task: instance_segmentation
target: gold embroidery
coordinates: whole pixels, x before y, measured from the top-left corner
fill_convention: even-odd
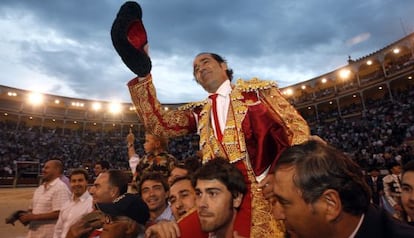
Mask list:
[[[183,110],[181,111],[188,110],[192,110],[198,107],[203,106],[207,103],[207,100],[203,100],[205,101],[193,102],[189,103],[182,106],[178,107],[178,110]]]
[[[280,124],[285,127],[287,131],[290,138],[291,145],[299,144],[303,142],[308,140],[310,135],[310,130],[307,123],[297,111],[282,95],[278,89],[274,88],[269,89],[260,91],[260,95],[263,99],[262,101],[266,104],[274,118],[277,118]]]
[[[203,153],[203,163],[204,163],[213,158],[218,156],[228,158],[231,163],[233,163],[243,159],[246,157],[246,148],[244,135],[241,124],[247,112],[247,106],[245,106],[241,100],[242,96],[239,90],[234,89],[230,95],[231,101],[223,137],[221,144],[215,137],[213,129],[211,125],[211,120],[210,116],[211,104],[207,103],[204,107],[200,115],[199,127],[200,135],[200,147]]]
[[[131,97],[135,106],[138,117],[144,125],[146,131],[151,131],[157,135],[170,137],[179,136],[190,133],[190,131],[188,131],[190,122],[189,119],[193,117],[192,112],[188,110],[186,111],[174,110],[164,111],[156,96],[156,92],[150,75],[147,78],[133,85],[129,86]]]
[[[269,201],[264,198],[262,191],[257,188],[259,188],[254,175],[253,174],[252,169],[247,169],[248,178],[251,182],[252,200],[251,206],[252,208],[252,214],[251,237],[284,237],[285,230],[282,222],[275,220],[272,214],[272,209]]]
[[[260,80],[257,78],[253,78],[249,80],[246,80],[238,79],[236,83],[236,88],[244,92],[258,91],[261,90],[273,88],[277,88],[277,86],[276,82],[272,81]]]

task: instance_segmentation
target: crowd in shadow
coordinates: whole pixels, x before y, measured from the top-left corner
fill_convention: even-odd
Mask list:
[[[395,161],[404,164],[410,160],[414,159],[413,149],[409,142],[414,140],[414,102],[412,99],[414,96],[414,91],[410,90],[399,94],[391,100],[387,98],[380,100],[370,100],[366,105],[367,110],[363,112],[363,116],[354,118],[344,119],[337,117],[338,119],[328,123],[319,123],[312,128],[312,134],[316,134],[325,140],[330,144],[343,151],[348,153],[362,168],[367,169],[374,167],[387,169],[387,165]]]
[[[386,168],[389,163],[396,161],[402,164],[414,159],[413,147],[406,141],[412,141],[414,137],[414,90],[398,93],[397,97],[368,101],[366,105],[367,110],[363,112],[362,117],[343,119],[339,117],[335,121],[317,123],[311,127],[312,134],[319,136],[335,147],[349,154],[362,168],[367,169],[374,167],[381,168]],[[125,137],[127,136],[119,132],[98,132],[88,131],[81,133],[74,131],[63,133],[58,129],[31,127],[9,121],[0,123],[0,165],[1,169],[0,176],[12,176],[14,172],[14,161],[37,161],[41,163],[51,158],[63,160],[65,168],[74,168],[83,167],[89,169],[91,175],[93,166],[96,161],[104,160],[110,162],[112,168],[124,170],[129,169]],[[168,146],[168,150],[176,159],[180,160],[196,155],[198,148],[198,135],[193,134],[176,138],[170,138]],[[145,155],[143,147],[144,138],[137,138],[136,153],[141,156]]]

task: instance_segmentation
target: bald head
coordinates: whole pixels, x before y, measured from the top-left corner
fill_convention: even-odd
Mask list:
[[[44,183],[45,182],[49,182],[59,177],[63,174],[63,164],[60,160],[54,159],[50,160],[48,160],[44,165],[42,169],[42,174]]]

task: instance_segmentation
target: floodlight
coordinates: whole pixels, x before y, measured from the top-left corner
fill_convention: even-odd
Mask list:
[[[42,94],[41,94],[37,92],[31,92],[30,94],[29,92],[28,99],[29,103],[33,105],[38,105],[42,104],[44,99]]]
[[[116,102],[113,102],[109,104],[109,112],[113,113],[114,114],[120,113],[121,111],[121,104]]]

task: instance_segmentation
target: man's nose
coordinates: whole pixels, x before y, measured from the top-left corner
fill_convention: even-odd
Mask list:
[[[179,199],[178,198],[175,204],[175,206],[178,210],[178,208],[182,208],[183,206],[183,204],[181,200]]]
[[[208,207],[206,196],[202,195],[200,196],[196,199],[196,203],[199,208],[203,208]]]

